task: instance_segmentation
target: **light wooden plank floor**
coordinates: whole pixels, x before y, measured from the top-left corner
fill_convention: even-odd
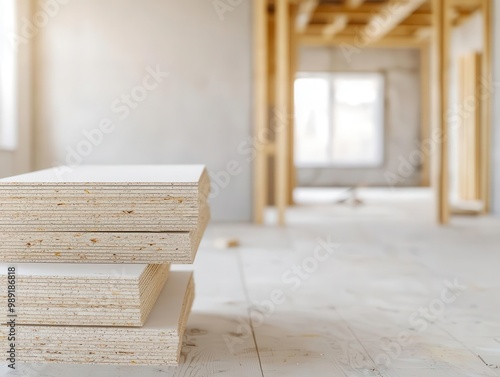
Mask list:
[[[500,221],[490,217],[457,219],[447,228],[435,227],[431,204],[426,198],[413,201],[404,200],[388,203],[375,198],[359,208],[333,205],[299,207],[289,212],[290,225],[286,227],[260,227],[246,224],[212,225],[206,235],[195,265],[197,296],[184,341],[181,366],[177,368],[20,365],[15,374],[1,366],[0,375],[55,377],[155,376],[332,376],[443,377],[500,376]],[[238,237],[242,247],[226,250],[215,250],[212,239],[221,236]]]

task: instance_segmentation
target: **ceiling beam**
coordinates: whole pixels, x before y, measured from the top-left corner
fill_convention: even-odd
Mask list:
[[[311,19],[314,12],[319,4],[319,0],[306,0],[302,1],[298,7],[297,16],[295,22],[295,28],[298,33],[303,33],[306,29]]]
[[[348,23],[348,18],[345,14],[336,15],[330,23],[323,26],[322,31],[323,36],[330,38],[334,36],[342,31],[347,27]]]
[[[362,5],[365,1],[366,0],[346,0],[346,6],[350,8],[357,8]]]
[[[328,39],[321,35],[301,35],[298,42],[302,45],[327,46],[357,46],[358,41],[356,36],[348,36],[338,35]],[[388,37],[372,43],[369,47],[383,47],[406,48],[410,48],[412,47],[419,48],[426,44],[414,36],[401,36],[399,37]]]
[[[365,13],[370,13],[379,11],[383,6],[379,3],[366,3],[363,1],[357,6],[350,6],[348,3],[344,4],[338,4],[322,3],[318,5],[316,11],[319,13],[332,13],[336,14],[343,13],[358,13],[356,12]]]
[[[480,1],[482,0],[450,0],[450,4],[453,6],[466,7],[480,7],[482,2]]]
[[[406,25],[400,24],[393,29],[390,36],[410,36],[415,34],[419,28],[427,28],[431,26],[426,25],[421,26],[417,25]],[[325,28],[330,24],[310,24],[307,29],[303,35],[311,35],[311,36],[324,34]],[[354,35],[358,35],[361,25],[355,25],[349,24],[338,33],[335,33],[343,36],[348,35],[352,36]]]
[[[426,2],[426,0],[391,0],[383,6],[379,12],[370,18],[366,26],[362,29],[360,37],[368,44],[379,41],[385,36],[406,18],[416,11],[420,6]]]
[[[346,10],[344,11],[334,12],[321,10],[321,4],[314,13],[310,22],[310,24],[320,24],[329,23],[333,16],[340,14],[344,14],[348,16],[350,24],[353,25],[364,26],[373,16],[375,12],[360,12],[357,10],[348,10],[345,8],[341,8]],[[411,25],[428,26],[432,25],[432,14],[429,12],[425,12],[417,11],[412,14],[403,20],[400,24],[405,25]]]
[[[417,29],[414,34],[415,38],[416,38],[421,41],[427,41],[431,39],[433,32],[433,28],[431,27],[425,26],[427,27],[422,27]]]

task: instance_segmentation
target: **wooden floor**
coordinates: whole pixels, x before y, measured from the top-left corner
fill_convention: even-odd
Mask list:
[[[366,205],[358,208],[335,205],[300,206],[289,212],[290,225],[284,228],[247,225],[212,225],[205,238],[196,263],[197,296],[184,341],[181,365],[177,368],[19,365],[17,373],[10,373],[1,365],[4,375],[55,377],[154,376],[225,376],[229,377],[260,376],[372,376],[405,377],[410,376],[443,377],[500,376],[500,218],[457,218],[447,229],[435,226],[431,203],[424,196],[412,201],[404,195],[390,203],[376,197],[367,200]],[[238,237],[243,245],[238,249],[215,250],[212,239],[220,236]]]

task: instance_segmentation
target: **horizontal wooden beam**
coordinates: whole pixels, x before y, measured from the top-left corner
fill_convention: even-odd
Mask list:
[[[340,14],[342,15],[339,15],[335,16],[331,23],[327,24],[326,25],[322,27],[322,33],[325,37],[329,38],[335,36],[346,28],[348,23],[348,17],[345,15]]]
[[[453,26],[458,26],[462,24],[468,20],[475,12],[479,10],[479,9],[472,10],[470,11],[465,11],[455,8],[451,8],[449,12],[450,12],[450,18]]]
[[[364,2],[357,7],[352,7],[346,4],[334,4],[322,3],[317,6],[316,11],[318,13],[332,13],[336,14],[343,13],[370,13],[377,12],[381,9],[381,5],[377,3],[368,3]]]
[[[298,7],[297,14],[295,22],[295,28],[298,33],[301,33],[306,30],[307,27],[315,10],[319,3],[319,0],[307,0],[300,3]]]
[[[372,43],[368,46],[356,36],[346,36],[338,35],[332,38],[326,38],[322,35],[316,35],[304,34],[299,37],[299,43],[303,45],[330,46],[342,46],[350,48],[354,51],[358,50],[360,51],[366,47],[372,47],[376,48],[383,47],[406,48],[419,48],[426,44],[425,42],[413,36],[399,37],[386,37],[378,41]]]
[[[482,3],[482,1],[480,0],[450,0],[450,4],[451,6],[460,7],[481,7]]]
[[[433,28],[431,27],[421,27],[415,31],[414,36],[418,39],[422,41],[426,41],[431,39],[433,32]]]
[[[372,43],[380,40],[405,19],[418,9],[427,0],[392,0],[387,3],[381,8],[379,12],[371,17],[361,33],[363,39],[369,43]]]
[[[393,29],[392,33],[401,36],[409,36],[413,35],[420,29],[427,29],[431,27],[429,26],[405,25],[398,25]],[[315,35],[324,34],[324,30],[329,24],[322,25],[316,24],[310,24],[304,34],[307,35]],[[360,27],[359,25],[353,25],[349,24],[344,27],[341,33],[336,33],[343,35],[356,35],[359,33]]]
[[[357,8],[361,6],[365,1],[366,0],[346,0],[346,6],[350,8]]]
[[[340,14],[345,14],[349,19],[351,24],[360,27],[364,26],[370,19],[373,15],[373,13],[363,12],[344,12],[340,13],[324,12],[320,12],[316,11],[313,15],[311,19],[310,24],[328,23],[332,18],[334,16]],[[399,25],[409,25],[428,26],[432,25],[432,14],[428,12],[415,12],[402,21]]]

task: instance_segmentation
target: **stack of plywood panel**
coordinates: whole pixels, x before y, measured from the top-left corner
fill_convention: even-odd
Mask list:
[[[210,217],[207,199],[210,188],[209,178],[203,166],[158,166],[81,166],[64,173],[51,169],[0,180],[0,251],[5,261],[33,262],[144,263],[192,263],[201,238]]]
[[[14,317],[8,309],[8,267],[16,266],[15,303],[15,317],[17,328],[16,352],[19,361],[47,362],[166,365],[178,363],[182,336],[194,296],[194,283],[190,272],[170,272],[170,263],[192,263],[210,216],[207,200],[210,182],[203,166],[81,166],[67,172],[51,169],[0,180],[0,263],[0,283],[6,287],[0,291],[0,308],[4,307],[4,324]],[[0,340],[7,344],[8,327],[4,327]]]

